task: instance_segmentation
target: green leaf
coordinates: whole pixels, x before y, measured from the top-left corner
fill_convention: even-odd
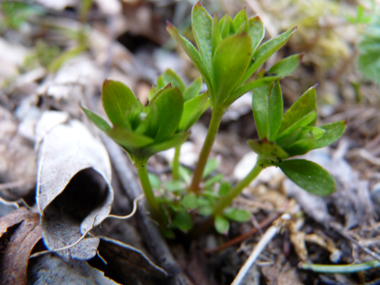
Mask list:
[[[152,188],[159,189],[160,189],[161,183],[161,182],[160,178],[156,175],[152,173],[148,173],[149,180],[152,187]]]
[[[226,105],[228,105],[235,101],[237,99],[244,94],[258,87],[271,83],[276,80],[280,79],[280,77],[276,76],[268,76],[258,79],[254,80],[236,89],[226,102]]]
[[[210,206],[200,206],[198,209],[198,214],[202,216],[206,216],[204,217],[210,216],[213,212],[213,208]]]
[[[312,111],[305,115],[301,118],[296,121],[286,129],[281,132],[277,137],[276,140],[280,139],[284,136],[289,134],[295,131],[301,127],[304,127],[309,125],[314,122],[315,122],[317,115],[316,111]]]
[[[365,78],[373,81],[377,83],[380,83],[380,28],[380,17],[375,17],[373,23],[367,27],[366,31],[361,40],[358,46],[359,54],[357,58],[357,62],[358,68]]]
[[[230,191],[231,187],[230,183],[226,182],[228,181],[223,181],[220,185],[218,193],[219,193],[219,196],[223,196],[228,195],[226,194]]]
[[[180,91],[181,93],[185,92],[186,88],[186,86],[184,82],[182,80],[173,70],[169,69],[167,69],[160,77],[163,83],[163,86],[160,85],[160,87],[157,81],[157,88],[163,88],[169,84],[171,84],[172,87],[177,87]]]
[[[177,181],[168,181],[163,184],[163,186],[167,191],[174,192],[181,192],[185,191],[186,185],[184,182],[176,180]]]
[[[173,227],[176,227],[181,230],[186,232],[187,231],[191,229],[193,225],[192,222],[192,220],[189,214],[183,211],[181,212],[176,212],[172,224]]]
[[[155,143],[150,145],[143,150],[147,152],[147,154],[148,154],[152,155],[161,151],[163,151],[171,148],[181,144],[186,141],[190,134],[189,132],[185,132],[183,133],[179,133],[174,135],[170,138],[164,141],[159,143]]]
[[[224,178],[224,175],[222,174],[217,174],[211,177],[207,180],[205,181],[204,186],[206,188],[208,188],[215,184],[217,182],[218,182]]]
[[[330,194],[334,191],[335,187],[335,183],[333,177],[323,168],[317,164],[313,162],[305,160],[299,159],[295,159],[293,160],[287,160],[277,164],[288,178],[292,180],[296,184],[307,191],[316,195],[325,196]]]
[[[250,61],[251,47],[250,39],[244,32],[243,34],[232,36],[225,39],[220,43],[215,52],[213,60],[213,69],[215,86],[214,99],[214,106],[221,106],[226,101],[243,77]]]
[[[233,221],[240,222],[244,222],[249,221],[251,217],[251,213],[246,210],[243,209],[229,208],[224,211],[224,216],[229,219]]]
[[[125,127],[127,124],[126,116],[133,104],[137,99],[131,90],[127,86],[120,82],[116,81],[109,80],[105,80],[103,84],[102,93],[102,100],[104,109],[108,117],[115,127],[116,126]]]
[[[106,132],[110,130],[111,128],[107,122],[102,118],[96,114],[89,110],[81,106],[82,109],[88,118],[100,129],[104,132]]]
[[[334,142],[341,137],[344,132],[346,128],[346,122],[344,121],[338,121],[318,127],[326,131],[325,132],[321,137],[316,140],[316,144],[313,149],[320,148],[321,148],[329,145]]]
[[[156,87],[152,86],[148,94],[148,100],[151,101],[153,97],[154,97],[158,90]]]
[[[192,210],[198,207],[197,197],[196,195],[192,193],[189,193],[185,195],[182,200],[182,205],[183,203],[184,207],[190,210]]]
[[[210,74],[206,68],[197,50],[191,42],[181,35],[180,35],[178,31],[172,24],[168,23],[167,24],[167,30],[168,32],[177,42],[185,51],[197,69],[200,73],[208,88],[209,92],[213,91],[211,82],[211,78]]]
[[[316,87],[314,86],[305,91],[301,96],[288,110],[285,114],[282,120],[282,124],[279,133],[283,133],[287,129],[288,129],[298,121],[306,115],[312,112],[317,110],[316,99]]]
[[[279,81],[275,81],[273,85],[270,93],[268,110],[269,116],[269,123],[268,138],[270,141],[274,141],[276,137],[281,126],[283,113],[283,98],[281,88]]]
[[[295,54],[293,55],[285,58],[280,61],[271,67],[268,72],[269,74],[284,77],[289,75],[295,71],[298,67],[301,59],[302,58],[302,54]]]
[[[248,140],[247,143],[250,148],[256,153],[262,157],[271,160],[275,160],[280,161],[289,157],[289,156],[281,147],[276,145],[274,142],[264,141],[252,140]]]
[[[256,16],[251,18],[248,21],[248,34],[251,40],[252,52],[252,56],[263,39],[264,37],[265,32],[263,23],[260,17]]]
[[[158,128],[155,137],[155,142],[163,142],[173,134],[176,130],[178,126],[181,119],[183,108],[183,97],[180,91],[176,88],[166,88],[158,92],[157,96],[154,97],[149,105],[154,105],[157,110],[157,116]]]
[[[240,10],[235,16],[233,20],[234,28],[235,26],[235,31],[238,31],[239,29],[243,24],[248,22],[248,17],[245,9]]]
[[[261,141],[265,138],[268,138],[269,112],[269,95],[271,91],[271,84],[266,84],[262,86],[257,88],[252,91],[252,104],[253,114],[258,134]]]
[[[229,223],[227,219],[219,215],[218,214],[215,218],[214,224],[215,228],[216,229],[218,233],[223,234],[227,234],[229,229]]]
[[[141,148],[146,146],[154,142],[155,141],[151,138],[144,135],[135,133],[131,131],[118,127],[116,127],[105,132],[110,137],[117,143],[124,147],[128,148]]]
[[[301,155],[306,153],[314,148],[316,144],[315,139],[310,128],[303,128],[298,137],[297,140],[285,148],[285,150],[290,156]]]
[[[216,48],[222,40],[221,32],[220,31],[219,26],[219,22],[217,16],[218,15],[214,15],[212,23],[211,33],[212,51],[212,55],[214,55]]]
[[[230,16],[231,15],[225,14],[221,19],[219,23],[219,27],[221,32],[222,38],[223,39],[227,38],[229,36],[234,34],[235,30],[234,31],[233,21]]]
[[[269,40],[263,44],[255,51],[253,55],[254,61],[255,62],[251,63],[242,81],[243,82],[245,82],[267,59],[282,47],[284,46],[289,39],[291,35],[295,32],[296,28],[287,31],[283,33],[276,37]]]
[[[202,79],[203,78],[199,77],[197,79],[193,81],[183,93],[184,102],[186,102],[194,98],[200,94],[200,92],[202,84]]]
[[[191,17],[191,21],[193,33],[201,56],[206,67],[210,75],[211,74],[212,52],[212,41],[211,37],[212,23],[213,19],[202,5],[199,2],[193,6]]]
[[[200,117],[207,109],[209,107],[208,92],[206,92],[184,103],[182,116],[178,127],[178,131],[185,131],[189,129]]]
[[[202,177],[204,178],[208,176],[214,171],[216,170],[219,164],[219,160],[215,158],[209,158],[207,161]]]

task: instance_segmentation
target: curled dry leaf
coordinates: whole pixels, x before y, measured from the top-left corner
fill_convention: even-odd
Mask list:
[[[100,237],[99,254],[107,261],[107,271],[117,272],[123,284],[132,284],[130,285],[138,284],[153,285],[167,277],[167,273],[161,268],[152,263],[141,251],[133,247],[115,240],[105,237]]]
[[[45,244],[50,251],[73,244],[85,233],[101,223],[109,213],[113,199],[113,191],[109,182],[111,178],[111,167],[107,152],[102,143],[95,139],[81,123],[75,120],[69,121],[65,124],[59,124],[53,127],[50,123],[51,118],[57,118],[57,112],[49,111],[44,113],[37,126],[37,137],[39,137],[38,130],[45,130],[50,129],[43,138],[38,151],[37,202],[41,217],[41,230]],[[56,253],[66,260],[73,258],[84,260],[92,258],[96,254],[99,238],[86,238],[68,250],[59,251]],[[48,124],[48,128],[43,126]]]
[[[73,260],[66,262],[61,259],[54,254],[48,254],[37,258],[31,264],[28,271],[28,284],[41,285],[66,284],[77,285],[114,285],[119,284],[104,276],[104,273],[92,267],[85,261]]]
[[[0,263],[0,283],[6,285],[17,284],[22,285],[27,283],[27,270],[30,253],[35,245],[41,238],[41,233],[39,225],[39,215],[31,212],[25,208],[20,208],[12,212],[7,215],[0,218],[0,242],[1,246]]]

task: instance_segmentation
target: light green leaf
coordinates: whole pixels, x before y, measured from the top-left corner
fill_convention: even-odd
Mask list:
[[[284,77],[289,75],[295,71],[298,67],[302,57],[302,54],[295,54],[290,56],[283,59],[271,67],[268,72],[269,74]]]
[[[200,54],[207,69],[209,74],[211,74],[212,52],[212,39],[211,35],[212,23],[213,19],[202,5],[199,2],[193,6],[191,17],[191,23],[193,32]]]
[[[192,210],[198,207],[197,197],[196,195],[192,193],[189,193],[185,195],[182,200],[182,203],[187,209]]]
[[[164,189],[171,192],[181,192],[185,191],[186,185],[184,182],[176,180],[177,181],[168,181],[163,184]]]
[[[208,71],[197,50],[191,42],[181,35],[180,35],[178,31],[172,24],[168,23],[167,24],[167,30],[168,32],[177,42],[184,50],[200,73],[208,88],[209,92],[213,91],[211,81],[211,77],[209,72]]]
[[[210,206],[200,206],[198,209],[198,214],[202,216],[206,216],[204,217],[210,216],[213,212],[213,208]]]
[[[314,148],[316,144],[315,139],[310,128],[303,128],[295,142],[284,148],[285,150],[290,156],[301,155],[306,153]]]
[[[160,89],[168,85],[169,84],[171,84],[172,87],[177,87],[180,91],[181,93],[185,92],[186,86],[184,82],[182,80],[173,70],[169,69],[168,69],[159,77],[158,81],[163,82],[161,83],[157,82],[157,88]]]
[[[209,106],[208,93],[206,92],[184,103],[182,116],[178,127],[178,131],[185,131],[189,129],[200,117],[207,109]]]
[[[208,176],[214,171],[216,170],[219,164],[219,160],[215,158],[209,158],[207,161],[202,177],[204,178]]]
[[[102,118],[96,114],[89,110],[81,106],[82,109],[88,118],[100,129],[104,132],[106,132],[110,130],[111,128],[107,122]]]
[[[301,118],[296,121],[286,129],[281,132],[277,137],[276,140],[278,140],[287,135],[295,131],[301,127],[304,127],[309,125],[314,122],[315,122],[317,115],[316,111],[311,111],[311,112],[305,115]]]
[[[144,151],[151,155],[171,148],[181,144],[186,141],[190,134],[189,132],[184,132],[186,133],[182,133],[174,134],[173,136],[166,140],[162,142],[149,145]]]
[[[235,16],[233,20],[234,28],[235,26],[235,31],[238,31],[239,29],[243,24],[248,22],[248,17],[245,9],[240,10]]]
[[[148,99],[150,102],[153,97],[154,97],[158,90],[156,87],[152,86],[148,94]]]
[[[269,123],[268,138],[270,141],[274,141],[281,126],[283,113],[283,98],[281,88],[279,81],[275,81],[272,86],[271,92],[270,93],[268,110],[269,116]]]
[[[263,39],[264,37],[265,32],[263,23],[260,17],[256,16],[251,18],[248,21],[248,34],[251,40],[252,52],[252,56]]]
[[[280,161],[289,157],[289,156],[281,147],[276,145],[274,142],[264,141],[252,140],[248,140],[247,143],[250,148],[256,153],[262,157],[271,160],[275,160]]]
[[[227,181],[224,181],[220,183],[220,186],[218,192],[219,196],[224,196],[228,193],[231,188],[230,182],[229,184]]]
[[[333,177],[323,168],[317,164],[313,162],[305,160],[299,159],[295,159],[293,160],[287,160],[277,164],[289,179],[302,188],[309,192],[317,195],[324,196],[331,194],[335,188],[335,183]]]
[[[338,121],[318,127],[326,131],[325,132],[322,136],[317,139],[316,140],[316,145],[314,146],[315,150],[317,148],[321,148],[329,145],[334,142],[341,137],[344,132],[346,128],[346,122],[344,121]]]
[[[202,84],[202,79],[203,78],[199,77],[193,81],[184,92],[183,94],[184,102],[186,102],[194,98],[200,94],[200,92]]]
[[[253,55],[254,61],[255,62],[251,63],[242,81],[243,83],[250,78],[250,77],[268,58],[286,44],[292,34],[295,32],[296,28],[294,28],[283,33],[276,37],[269,40],[263,44],[255,51]]]
[[[246,210],[242,209],[231,208],[227,208],[224,212],[224,217],[225,217],[233,221],[240,222],[244,222],[249,221],[251,217],[251,213]]]
[[[126,118],[127,113],[130,109],[135,101],[137,100],[135,96],[131,90],[127,86],[120,82],[116,81],[109,80],[105,80],[103,84],[102,93],[102,100],[104,109],[111,122],[116,126],[124,127],[127,125]]]
[[[269,95],[271,91],[271,84],[266,84],[252,90],[252,104],[253,114],[258,134],[261,141],[265,138],[268,138],[269,112]]]
[[[179,124],[182,115],[183,107],[183,97],[180,91],[176,88],[166,88],[156,94],[158,95],[154,97],[150,103],[150,105],[154,105],[157,111],[157,117],[158,127],[155,139],[156,142],[160,142],[164,141],[172,135],[176,130]]]
[[[192,222],[192,220],[189,214],[183,211],[181,212],[176,212],[171,226],[176,227],[181,230],[186,232],[187,231],[191,229],[193,225]]]
[[[246,93],[258,87],[271,83],[276,80],[280,79],[280,77],[276,76],[267,76],[269,77],[265,77],[258,79],[254,80],[236,89],[226,102],[226,105],[229,105],[237,99]]]
[[[135,133],[131,131],[118,127],[113,128],[113,129],[106,131],[106,134],[110,137],[117,143],[124,147],[129,149],[132,148],[141,148],[146,146],[154,142],[155,141],[151,138],[144,135]]]
[[[218,214],[215,218],[214,224],[215,228],[216,229],[218,233],[223,234],[227,234],[229,229],[229,223],[227,219],[219,215]]]
[[[220,43],[215,52],[213,60],[213,69],[215,86],[214,99],[214,106],[223,106],[223,104],[228,98],[239,83],[244,75],[250,61],[251,47],[250,39],[247,34],[243,33],[243,34],[232,36],[225,39]]]
[[[152,188],[156,189],[160,189],[161,185],[161,181],[159,177],[156,175],[152,173],[148,173],[149,180],[151,184]]]
[[[230,16],[231,15],[225,14],[221,19],[219,23],[219,27],[221,32],[222,38],[223,39],[227,38],[229,36],[234,34],[235,30],[234,31],[233,21]]]
[[[214,15],[212,22],[211,36],[212,46],[212,55],[214,55],[216,48],[222,40],[222,38],[219,26],[219,22],[217,16],[218,15]]]
[[[304,117],[308,114],[312,112],[317,110],[316,99],[316,87],[314,86],[305,91],[301,96],[288,110],[285,114],[282,120],[282,124],[279,133],[283,133],[287,129],[288,129],[299,120]]]
[[[208,188],[210,187],[224,178],[224,175],[222,174],[217,174],[211,177],[207,180],[206,180],[204,184],[204,188]]]

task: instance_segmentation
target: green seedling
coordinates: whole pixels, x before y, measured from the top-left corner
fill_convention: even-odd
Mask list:
[[[202,81],[199,77],[187,87],[179,76],[171,70],[167,70],[158,78],[157,84],[150,89],[148,106],[143,106],[128,87],[117,81],[105,81],[102,94],[103,106],[112,126],[99,116],[84,108],[86,115],[103,131],[123,148],[136,168],[150,208],[165,234],[172,235],[166,230],[176,228],[186,232],[193,227],[193,219],[196,215],[212,217],[217,231],[224,234],[228,232],[230,221],[243,222],[249,220],[252,216],[247,211],[230,207],[231,202],[264,169],[271,166],[278,167],[293,181],[305,190],[318,195],[327,195],[333,192],[335,186],[334,181],[328,172],[315,163],[302,159],[291,159],[308,151],[329,145],[338,139],[344,132],[347,123],[341,121],[317,127],[316,87],[311,87],[283,114],[283,97],[279,80],[293,72],[297,67],[302,56],[298,54],[290,56],[278,62],[267,70],[261,68],[268,58],[285,45],[295,29],[287,31],[261,45],[264,35],[264,28],[260,17],[248,18],[245,10],[241,11],[232,19],[228,14],[221,18],[213,17],[198,2],[192,9],[192,25],[196,46],[181,35],[175,27],[168,23],[167,30],[186,52],[198,70],[207,86],[207,92],[200,93]],[[259,138],[248,141],[248,145],[258,156],[257,163],[246,177],[233,186],[224,180],[223,174],[216,174],[217,160],[208,158],[223,114],[233,102],[248,91],[252,91],[252,110]],[[189,130],[209,106],[212,112],[208,132],[195,169],[193,173],[179,164],[180,146],[189,137]],[[148,174],[146,167],[149,158],[156,153],[174,147],[175,149],[172,181],[163,182],[157,177]],[[151,185],[165,193],[156,198]]]

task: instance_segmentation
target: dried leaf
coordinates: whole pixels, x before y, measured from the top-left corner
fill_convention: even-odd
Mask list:
[[[161,268],[152,263],[141,251],[131,246],[106,237],[100,237],[99,253],[107,262],[107,267],[111,270],[117,272],[122,280],[123,284],[142,284],[147,285],[152,284],[157,284],[159,280],[163,280],[167,277],[167,273]]]
[[[65,284],[76,285],[112,285],[119,284],[104,276],[104,273],[92,267],[85,261],[73,260],[66,262],[53,254],[49,254],[38,257],[37,261],[32,263],[28,271],[28,284],[41,285]]]
[[[41,230],[46,246],[52,250],[75,243],[83,234],[95,226],[99,225],[109,213],[113,199],[113,191],[109,182],[111,178],[111,171],[110,162],[106,150],[102,144],[92,136],[80,122],[74,120],[64,124],[60,124],[52,128],[44,137],[38,152],[38,175],[37,200],[38,208],[41,214]],[[90,259],[96,254],[99,238],[88,238],[83,240],[75,246],[67,250],[56,252],[66,260],[70,258],[83,259]],[[42,120],[38,123],[37,130],[46,130],[42,125],[49,124],[49,117],[56,117],[56,112],[50,111],[42,115]]]
[[[28,262],[32,249],[41,238],[41,233],[39,225],[39,215],[31,212],[25,208],[21,208],[1,218],[0,219],[0,227],[1,243],[6,247],[1,249],[0,268],[0,283],[6,285],[17,284],[21,285],[26,283]],[[12,227],[16,227],[13,232],[9,230]]]

